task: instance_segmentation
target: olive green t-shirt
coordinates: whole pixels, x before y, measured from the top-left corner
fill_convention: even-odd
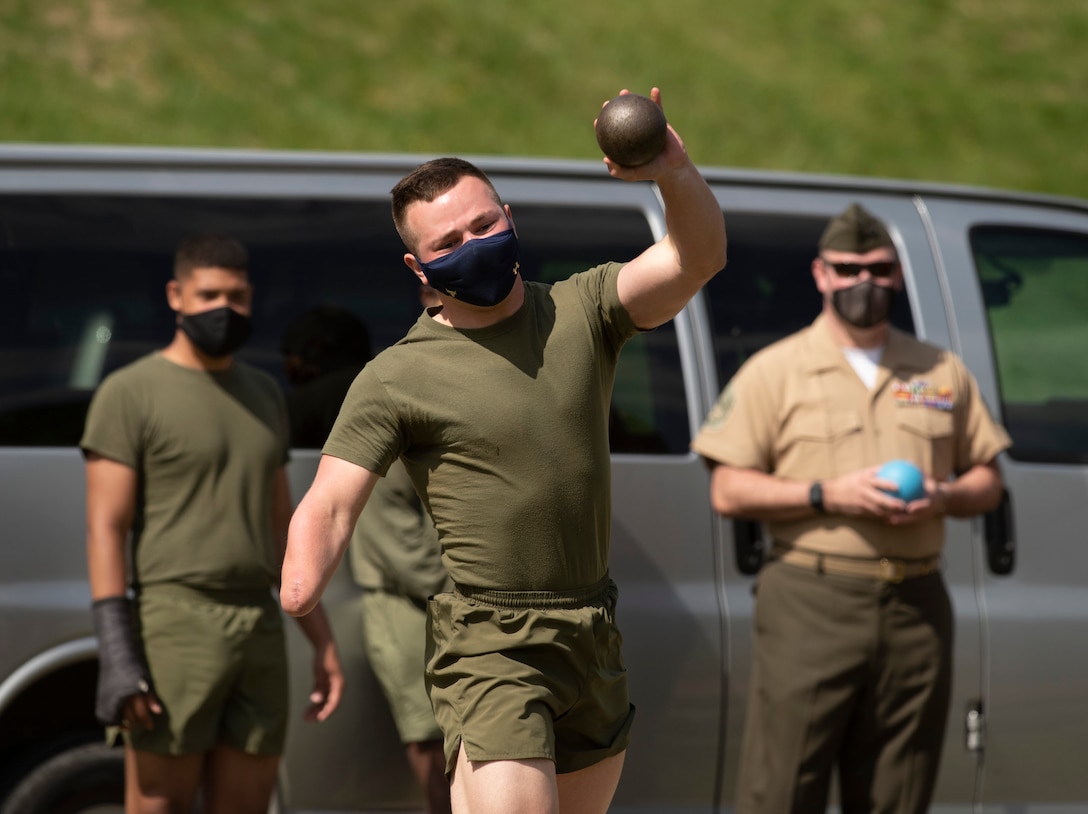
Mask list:
[[[137,513],[133,528],[134,584],[181,583],[201,588],[244,591],[267,588],[276,583],[280,564],[272,537],[271,504],[274,472],[288,461],[287,420],[281,389],[269,375],[236,361],[226,372],[205,372],[178,366],[155,352],[107,376],[92,399],[80,447],[131,467],[138,473]]]
[[[363,369],[350,390],[323,451],[383,475],[396,457],[401,457],[439,532],[446,569],[457,584],[504,590],[565,590],[592,585],[606,574],[610,525],[610,467],[607,421],[617,359],[623,343],[638,330],[617,297],[618,264],[606,264],[552,285],[525,282],[525,302],[515,315],[484,329],[457,329],[438,323],[425,312],[402,341],[382,352]]]
[[[387,590],[422,600],[447,589],[448,578],[441,561],[441,552],[437,532],[431,519],[424,509],[406,469],[398,459],[391,465],[385,477],[377,483],[360,517],[350,543],[349,560],[355,582],[365,588]]]

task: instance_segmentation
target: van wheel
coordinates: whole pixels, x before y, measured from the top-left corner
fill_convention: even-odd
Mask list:
[[[91,743],[73,747],[54,756],[37,767],[19,783],[0,809],[0,814],[124,814],[124,751],[101,743]]]

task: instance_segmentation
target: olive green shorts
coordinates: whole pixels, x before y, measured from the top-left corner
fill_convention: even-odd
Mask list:
[[[615,623],[617,588],[607,577],[595,586],[569,594],[473,591],[459,586],[454,592],[437,595],[430,600],[431,634],[428,638],[427,678],[433,708],[443,733],[448,776],[453,772],[461,743],[469,760],[550,759],[559,774],[581,770],[626,750],[635,708],[630,704],[620,633]]]
[[[398,593],[368,589],[363,592],[361,599],[363,630],[368,661],[382,687],[402,742],[406,744],[438,740],[442,737],[434,716],[424,680],[427,627],[427,611],[411,598]]]
[[[288,677],[283,622],[280,610],[269,591],[253,592],[246,596],[200,591],[177,585],[145,586],[137,601],[140,634],[151,675],[152,689],[164,708],[153,729],[144,730],[135,725],[127,738],[135,750],[174,755],[205,752],[220,744],[257,755],[282,754],[286,735],[288,706]]]

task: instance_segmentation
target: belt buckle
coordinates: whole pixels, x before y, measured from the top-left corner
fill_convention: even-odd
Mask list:
[[[881,580],[888,583],[897,584],[903,582],[906,577],[906,563],[898,560],[891,560],[887,558],[882,558],[879,562],[881,570]]]

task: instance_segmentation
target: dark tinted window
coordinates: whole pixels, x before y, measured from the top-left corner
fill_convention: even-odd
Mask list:
[[[1003,420],[1014,442],[1010,455],[1021,460],[1079,463],[1088,462],[1088,254],[1088,235],[1048,230],[982,225],[971,230],[970,240],[989,321],[999,377]]]
[[[418,285],[401,260],[404,250],[392,226],[387,201],[152,198],[85,196],[6,196],[0,204],[0,445],[74,445],[79,441],[89,397],[104,375],[170,342],[175,320],[165,301],[164,287],[171,274],[172,252],[179,239],[195,232],[220,231],[239,237],[251,251],[251,279],[255,284],[254,335],[238,356],[272,373],[290,394],[281,347],[285,329],[293,320],[316,306],[337,306],[359,318],[366,326],[374,353],[400,338],[419,314]],[[671,325],[633,341],[624,353],[617,379],[613,447],[616,452],[682,452],[688,432],[674,331]],[[522,206],[516,212],[526,278],[552,281],[609,259],[628,260],[653,241],[645,219],[639,212]]]
[[[821,310],[822,302],[811,273],[811,262],[817,254],[817,245],[828,218],[727,212],[725,214],[729,241],[727,270],[713,279],[706,287],[712,318],[719,382],[723,387],[750,356],[763,347],[810,324]],[[897,298],[892,321],[897,326],[913,334],[914,328],[906,293]]]

